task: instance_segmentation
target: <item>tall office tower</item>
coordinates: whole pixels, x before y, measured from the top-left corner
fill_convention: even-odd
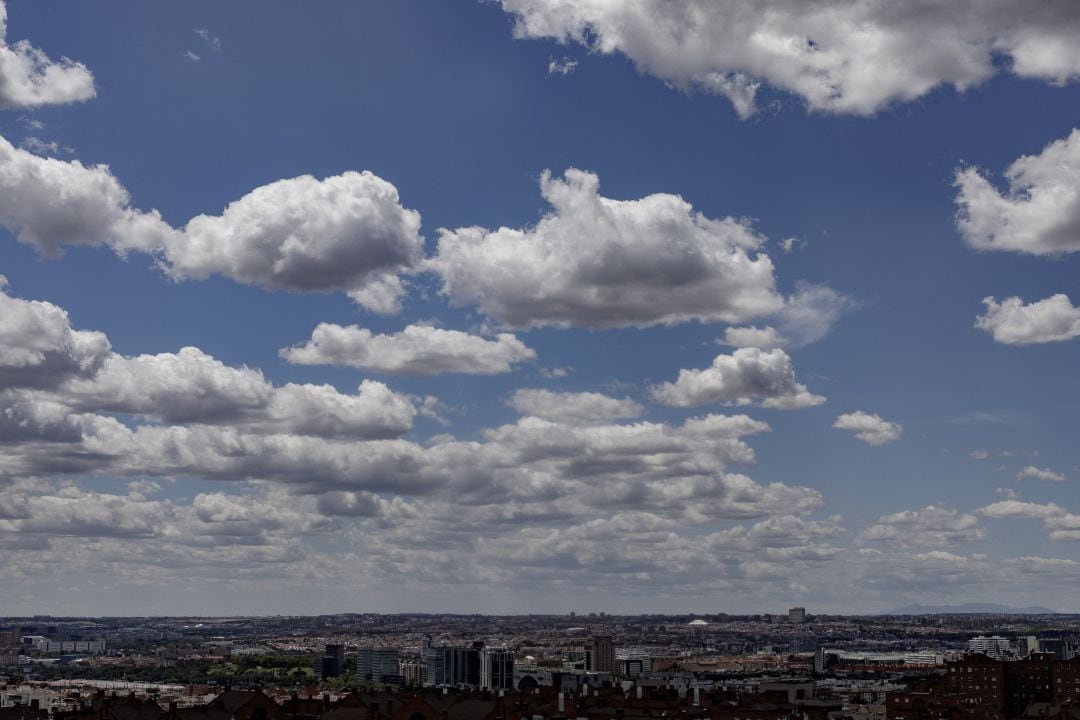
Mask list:
[[[444,683],[448,685],[478,687],[480,683],[480,647],[474,646],[472,647],[451,647],[441,648],[443,656]]]
[[[424,672],[424,685],[429,687],[440,686],[446,684],[446,678],[443,647],[428,647],[423,656],[423,660],[425,665]]]
[[[426,656],[429,651],[432,647],[432,638],[430,634],[425,634],[422,639],[421,642],[420,654],[422,658]]]
[[[399,676],[399,652],[397,648],[389,647],[365,647],[359,649],[357,655],[357,680],[360,684],[386,682],[385,678]]]
[[[327,644],[325,648],[322,665],[322,677],[327,678],[339,677],[345,673],[345,646],[341,644]]]
[[[1070,640],[1058,638],[1043,638],[1038,641],[1040,652],[1054,654],[1057,660],[1062,662],[1072,660],[1076,655],[1075,647]]]
[[[788,612],[788,621],[791,623],[801,624],[805,622],[806,618],[806,610],[802,607],[791,607]]]
[[[617,665],[614,645],[612,636],[593,636],[585,646],[586,658],[586,670],[594,672],[617,672]]]
[[[480,651],[480,685],[481,689],[498,690],[514,689],[514,653],[504,648],[485,648]]]

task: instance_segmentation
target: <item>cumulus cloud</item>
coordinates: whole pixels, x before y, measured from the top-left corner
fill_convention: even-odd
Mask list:
[[[784,409],[800,409],[825,403],[824,397],[810,393],[806,387],[796,381],[791,358],[781,349],[764,351],[753,347],[735,349],[732,355],[718,355],[711,367],[701,370],[680,370],[676,381],[655,386],[650,390],[654,399],[666,405],[689,407],[712,403],[731,405],[746,405],[759,403],[762,407]]]
[[[409,325],[402,331],[392,334],[376,334],[355,325],[345,327],[329,323],[320,323],[314,330],[310,339],[305,345],[281,349],[281,357],[293,364],[316,365],[325,364],[362,368],[382,373],[425,376],[452,373],[486,375],[510,372],[515,364],[536,359],[536,353],[512,334],[500,332],[493,340],[459,331],[420,325]]]
[[[1047,518],[1065,514],[1064,509],[1053,503],[1041,504],[1012,499],[1008,499],[990,504],[975,511],[979,514],[991,518]]]
[[[1039,155],[1024,156],[1013,162],[1004,173],[1010,189],[1002,194],[975,166],[960,170],[956,174],[958,215],[957,224],[966,242],[976,249],[1011,251],[1039,255],[1056,255],[1080,251],[1080,129],[1074,129],[1067,137],[1050,143]]]
[[[112,353],[107,337],[100,332],[72,330],[66,311],[50,303],[12,298],[0,289],[0,412],[0,436],[46,439],[88,433],[95,413],[122,413],[169,423],[228,424],[266,433],[293,433],[332,437],[365,438],[394,438],[410,430],[417,411],[409,398],[395,393],[382,383],[364,380],[356,395],[343,395],[331,386],[290,384],[274,387],[257,369],[230,367],[195,347],[182,348],[179,352],[127,357]],[[37,390],[31,395],[14,389]]]
[[[841,317],[857,308],[857,303],[847,296],[823,285],[815,285],[802,281],[796,284],[796,292],[785,298],[783,308],[771,317],[778,327],[766,326],[730,327],[726,329],[723,344],[738,347],[755,347],[763,349],[782,347],[801,347],[820,340],[830,333]]]
[[[66,310],[47,302],[23,300],[9,296],[3,289],[5,283],[0,282],[0,389],[18,387],[43,388],[55,387],[69,378],[92,376],[98,371],[110,354],[111,347],[104,333],[72,329]]]
[[[1066,294],[1056,294],[1046,299],[1025,305],[1019,297],[1009,297],[999,303],[993,296],[985,298],[986,313],[977,317],[975,327],[991,333],[995,341],[1005,344],[1022,345],[1064,341],[1080,336],[1080,307],[1074,307]]]
[[[681,89],[694,89],[726,96],[742,118],[755,112],[755,97],[761,82],[801,97],[811,110],[869,115],[892,103],[914,100],[945,84],[961,90],[978,85],[998,72],[997,56],[1006,57],[1010,73],[1060,84],[1080,76],[1080,11],[1068,0],[1040,3],[1034,11],[1000,0],[939,0],[908,8],[881,0],[854,4],[838,0],[810,3],[776,0],[749,4],[730,0],[640,0],[570,3],[560,0],[500,0],[504,10],[514,16],[516,38],[547,38],[562,43],[576,42],[602,54],[623,53],[641,69]]]
[[[228,205],[220,216],[198,215],[180,231],[166,224],[157,211],[143,212],[132,207],[130,196],[106,165],[84,166],[80,162],[38,157],[0,138],[0,223],[45,256],[57,256],[65,245],[106,245],[121,254],[136,250],[154,255],[168,275],[177,280],[202,279],[218,273],[235,281],[274,290],[305,292],[345,291],[359,304],[378,313],[398,310],[405,287],[399,275],[417,265],[423,254],[419,212],[402,207],[395,186],[368,172],[349,172],[319,180],[309,175],[281,180],[260,187]]]
[[[93,378],[69,382],[55,394],[66,404],[79,412],[110,412],[137,415],[173,424],[199,424],[239,426],[266,433],[288,433],[332,437],[371,438],[397,437],[411,429],[416,410],[409,399],[390,390],[385,384],[365,379],[355,396],[343,395],[331,386],[289,383],[275,388],[257,369],[230,367],[192,346],[174,353],[128,357],[112,355]]]
[[[0,0],[0,110],[23,107],[28,108],[46,105],[65,104],[86,100],[95,97],[94,79],[91,72],[82,64],[63,57],[58,61],[51,60],[45,52],[32,46],[28,40],[21,40],[10,45],[7,40],[7,10],[4,1]]]
[[[1016,476],[1017,480],[1033,479],[1056,482],[1063,482],[1067,480],[1066,476],[1060,473],[1047,469],[1043,469],[1028,465],[1021,469]]]
[[[902,425],[884,420],[876,414],[869,414],[862,411],[857,411],[852,413],[842,414],[835,421],[833,427],[854,432],[856,438],[870,445],[879,446],[894,442],[899,439],[903,431]]]
[[[519,389],[512,394],[507,402],[510,407],[525,415],[574,424],[587,423],[600,423],[623,419],[636,418],[642,414],[643,409],[640,404],[628,398],[615,398],[595,392],[557,392],[541,389]]]
[[[864,540],[894,543],[906,546],[936,546],[960,544],[981,540],[986,537],[985,531],[978,526],[978,518],[972,514],[937,507],[930,505],[921,509],[904,511],[880,517],[877,522],[864,530],[861,536]]]
[[[746,327],[730,327],[725,330],[723,344],[739,348],[744,347],[751,347],[766,350],[786,346],[789,341],[778,333],[775,328],[768,326],[761,328],[754,326]]]
[[[1008,518],[1022,518],[1041,519],[1048,532],[1049,539],[1057,541],[1080,541],[1080,515],[1073,513],[1054,503],[1036,503],[1010,499],[994,503],[974,511],[986,517],[995,519]]]
[[[423,241],[419,234],[420,214],[402,207],[395,186],[369,172],[349,172],[319,180],[309,175],[279,181],[258,188],[227,206],[221,215],[193,217],[179,237],[164,247],[167,273],[178,279],[199,278],[220,274],[237,281],[270,289],[306,292],[347,291],[359,303],[379,313],[396,311],[403,289],[394,274],[415,264],[422,255]]]
[[[130,196],[105,165],[85,166],[77,160],[69,161],[41,157],[15,147],[0,136],[0,225],[15,233],[18,241],[34,246],[42,255],[56,257],[65,245],[108,245],[121,254],[131,250],[150,250],[164,246],[171,241],[175,233],[156,212],[144,213],[130,207]]]
[[[492,232],[478,227],[440,230],[437,253],[427,265],[442,278],[442,291],[454,306],[473,306],[503,325],[520,328],[579,325],[593,328],[667,325],[694,320],[740,322],[780,310],[784,300],[776,293],[772,261],[759,251],[765,241],[743,222],[730,218],[717,220],[704,217],[678,196],[657,193],[638,200],[622,201],[601,197],[597,175],[570,168],[561,179],[544,172],[540,190],[553,209],[534,228],[522,230],[504,228]]]

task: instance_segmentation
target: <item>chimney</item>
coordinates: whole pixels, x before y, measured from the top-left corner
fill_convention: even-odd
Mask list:
[[[564,693],[560,691],[558,694],[558,711],[560,715],[565,714],[565,698]]]
[[[699,696],[700,691],[699,687],[695,686],[693,694],[693,706],[700,706],[700,694]]]
[[[39,699],[35,698],[31,698],[30,705],[31,709],[36,710],[40,710],[40,704]]]
[[[643,695],[643,688],[641,685],[637,685],[636,688],[636,693],[637,699],[642,699]]]

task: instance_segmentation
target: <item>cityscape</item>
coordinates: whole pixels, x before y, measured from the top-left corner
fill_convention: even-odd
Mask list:
[[[976,719],[1073,718],[1080,705],[1079,617],[1073,615],[964,613],[848,617],[815,615],[795,606],[784,613],[749,616],[620,616],[594,613],[563,616],[400,615],[357,614],[307,617],[149,618],[5,618],[8,628],[0,634],[0,663],[7,678],[0,690],[0,716],[7,720],[129,718],[250,720],[254,718],[413,718],[559,718],[660,717],[883,720],[963,717]]]
[[[0,0],[0,720],[1080,720],[1080,0]]]

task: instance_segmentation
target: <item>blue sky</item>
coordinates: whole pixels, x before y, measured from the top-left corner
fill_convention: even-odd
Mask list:
[[[771,19],[721,3],[396,2],[390,3],[71,3],[7,0],[0,96],[0,274],[4,275],[0,394],[9,422],[0,432],[0,557],[23,581],[0,587],[6,612],[120,613],[389,611],[393,610],[737,612],[802,604],[812,611],[882,611],[905,603],[991,600],[1079,611],[1068,599],[1080,580],[1077,431],[1080,414],[1079,337],[1080,163],[1077,9],[1049,2],[1042,17],[1010,18],[1008,8],[974,3],[966,15],[932,3],[918,15],[830,2],[836,17],[777,1]],[[762,347],[737,347],[729,330],[753,326],[785,337]],[[395,298],[368,299],[378,277],[398,288]],[[312,337],[321,322],[343,343],[336,351]]]

